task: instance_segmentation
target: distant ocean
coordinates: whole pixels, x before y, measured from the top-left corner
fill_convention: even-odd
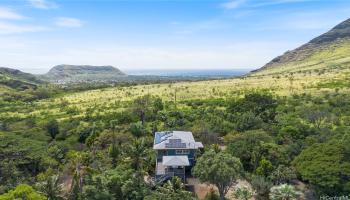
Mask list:
[[[140,70],[134,69],[130,70],[126,69],[120,69],[124,72],[129,75],[142,75],[159,76],[180,77],[178,76],[185,77],[227,77],[240,76],[250,72],[250,71],[254,69],[168,69],[170,70],[154,69]],[[25,69],[19,69],[25,72],[36,74],[42,74],[47,73],[48,69],[34,68],[29,68]]]
[[[144,75],[165,76],[173,76],[194,77],[227,77],[238,76],[243,75],[252,70],[250,69],[219,69],[215,70],[209,69],[199,70],[195,69],[187,70],[180,69],[178,70],[123,70],[129,75]]]

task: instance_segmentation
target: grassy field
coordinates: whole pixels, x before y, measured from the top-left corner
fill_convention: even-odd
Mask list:
[[[75,117],[84,116],[86,112],[93,110],[97,110],[101,113],[116,112],[121,110],[129,104],[132,99],[147,94],[156,95],[160,97],[165,101],[175,101],[175,93],[176,95],[176,100],[180,106],[182,101],[196,99],[204,99],[227,98],[240,96],[249,91],[258,90],[265,90],[280,96],[287,96],[293,94],[316,94],[325,91],[334,91],[337,87],[343,92],[348,92],[347,89],[341,89],[339,82],[343,84],[349,82],[348,78],[350,73],[350,67],[339,69],[331,69],[323,72],[315,71],[308,73],[295,73],[292,75],[287,74],[283,75],[273,75],[251,76],[222,80],[218,80],[191,82],[182,82],[171,84],[160,84],[142,85],[127,87],[120,87],[92,90],[64,95],[59,97],[43,100],[24,106],[20,106],[18,110],[12,109],[6,112],[2,112],[0,116],[24,118],[29,115],[38,116],[54,116],[59,119],[63,119],[68,117]],[[66,112],[69,107],[69,113]]]
[[[136,97],[148,94],[161,97],[166,102],[176,102],[181,107],[183,101],[197,99],[205,99],[230,98],[240,96],[254,90],[264,90],[279,96],[289,96],[293,94],[310,94],[315,95],[327,91],[349,92],[350,82],[350,40],[342,40],[321,48],[315,52],[305,60],[272,67],[243,77],[221,80],[215,80],[187,82],[141,85],[126,87],[117,87],[84,91],[84,92],[69,93],[56,97],[34,102],[29,104],[19,105],[15,110],[12,104],[7,110],[6,105],[1,109],[0,117],[5,117],[24,118],[32,115],[40,118],[42,116],[54,116],[58,119],[64,119],[68,117],[82,117],[88,112],[93,113],[95,109],[99,113],[117,112],[124,109]],[[14,90],[11,88],[4,86],[0,88],[0,94]]]

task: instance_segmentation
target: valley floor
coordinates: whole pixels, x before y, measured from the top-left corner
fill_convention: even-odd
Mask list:
[[[49,99],[36,102],[26,109],[25,112],[8,110],[0,113],[0,117],[5,116],[10,116],[22,118],[28,115],[36,116],[40,117],[41,113],[46,113],[62,119],[66,118],[67,114],[61,111],[60,107],[66,104],[72,111],[68,117],[78,117],[84,115],[89,108],[101,109],[101,112],[109,112],[110,108],[122,110],[128,103],[137,97],[149,94],[158,96],[165,101],[178,102],[180,106],[183,101],[198,99],[209,99],[238,97],[243,95],[248,92],[262,90],[281,96],[289,96],[295,94],[308,94],[317,95],[326,92],[333,92],[336,88],[342,92],[348,92],[350,83],[350,68],[348,69],[326,71],[320,74],[319,72],[305,73],[296,73],[292,74],[288,73],[277,75],[251,76],[230,79],[192,82],[184,82],[164,84],[136,85],[138,86],[108,88],[85,91],[61,96],[53,99]]]

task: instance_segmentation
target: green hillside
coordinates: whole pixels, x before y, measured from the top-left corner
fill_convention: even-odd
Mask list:
[[[28,73],[23,72],[19,70],[4,67],[0,67],[0,84],[5,85],[11,88],[19,90],[24,90],[30,88],[35,88],[38,84],[42,83],[42,81],[38,79],[33,75]]]
[[[0,67],[0,100],[12,101],[21,99],[21,100],[25,99],[26,100],[32,100],[37,94],[39,86],[44,83],[44,82],[38,79],[34,75],[27,73],[23,72],[19,70],[3,67]]]
[[[10,68],[0,67],[0,92],[11,91],[22,91],[30,89],[36,89],[37,85],[41,83],[41,81],[39,80],[33,75],[26,73],[22,72],[19,70],[12,69]]]
[[[321,36],[315,38],[308,43],[303,45],[295,50],[289,51],[282,55],[277,57],[261,68],[252,72],[251,75],[255,76],[262,75],[271,75],[281,73],[299,73],[322,72],[328,72],[337,71],[349,68],[350,64],[350,19],[348,19]]]

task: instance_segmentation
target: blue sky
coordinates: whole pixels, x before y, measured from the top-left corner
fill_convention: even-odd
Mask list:
[[[288,50],[293,49],[326,31],[342,21],[350,17],[350,0],[344,0],[113,0],[0,0],[0,66],[14,67],[31,73],[43,73],[53,66],[59,64],[75,64],[112,65],[125,70],[170,69],[252,69],[260,67],[273,58]]]

